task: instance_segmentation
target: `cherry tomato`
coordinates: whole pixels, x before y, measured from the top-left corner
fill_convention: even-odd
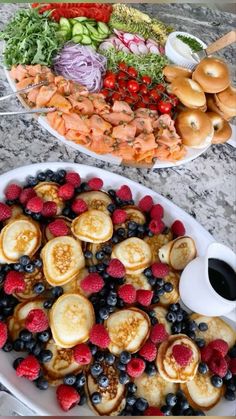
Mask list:
[[[123,91],[127,89],[127,82],[124,80],[119,80],[118,82],[119,90],[123,90]]]
[[[155,89],[159,92],[164,92],[165,90],[165,86],[161,84],[159,84],[155,86]]]
[[[135,68],[131,67],[128,67],[128,74],[132,77],[134,78],[137,77],[137,73],[138,74]]]
[[[170,100],[173,106],[177,106],[179,102],[178,98],[173,94],[169,94],[169,98],[172,100]]]
[[[146,108],[147,107],[146,104],[141,101],[139,101],[135,106],[136,109],[141,108]]]
[[[106,97],[108,97],[110,93],[109,90],[105,89],[103,89],[99,92],[102,94]]]
[[[158,106],[153,104],[151,104],[147,107],[151,110],[153,110],[157,111],[158,110]]]
[[[114,89],[115,85],[115,77],[114,75],[110,75],[106,77],[105,78],[103,82],[103,86],[107,88]]]
[[[132,96],[133,102],[137,102],[140,101],[140,96],[136,93],[132,93]]]
[[[157,107],[158,105],[158,109],[160,113],[165,114],[169,114],[172,108],[172,104],[169,102],[159,101]]]
[[[148,85],[151,84],[152,80],[149,76],[144,75],[143,77],[142,75],[142,80],[144,84]]]
[[[151,89],[149,93],[151,98],[156,101],[158,101],[160,99],[160,95],[155,89]]]
[[[147,95],[142,95],[142,99],[144,103],[148,104],[150,100],[149,96]]]
[[[121,71],[119,71],[117,75],[117,79],[120,80],[126,80],[127,76],[127,74],[125,72]]]
[[[139,91],[139,87],[140,87],[138,82],[135,80],[130,80],[129,82],[128,80],[127,86],[128,90],[132,93],[135,93]]]
[[[140,94],[142,94],[146,95],[148,93],[148,89],[146,85],[144,84],[141,85],[139,90]]]
[[[115,101],[119,101],[123,99],[122,94],[118,92],[116,92],[112,94],[112,100]]]
[[[120,62],[118,66],[120,70],[125,71],[129,70],[128,69],[128,67],[124,62]]]
[[[125,96],[124,99],[125,102],[131,105],[135,104],[134,103],[133,98],[130,96]]]

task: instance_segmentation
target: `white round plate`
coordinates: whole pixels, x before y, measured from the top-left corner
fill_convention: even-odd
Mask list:
[[[95,176],[103,178],[105,190],[112,188],[115,189],[124,184],[129,185],[132,191],[135,200],[139,200],[144,195],[149,194],[153,197],[154,201],[163,205],[165,211],[165,215],[164,219],[167,225],[177,219],[183,220],[186,228],[186,234],[190,235],[195,241],[199,256],[204,254],[209,244],[214,241],[213,237],[193,218],[184,211],[162,196],[146,187],[119,175],[97,168],[71,163],[50,163],[37,164],[21,167],[6,173],[0,176],[0,202],[4,197],[4,190],[10,182],[24,183],[28,175],[34,176],[37,172],[49,169],[53,170],[64,169],[78,172],[83,179]],[[40,391],[31,383],[27,380],[17,377],[12,366],[13,360],[19,355],[13,352],[7,353],[0,351],[0,382],[4,385],[20,400],[39,415],[72,416],[95,416],[88,407],[78,406],[67,413],[64,412],[58,407],[55,394],[55,389],[51,388],[44,392]],[[234,416],[235,410],[234,402],[227,402],[223,400],[213,409],[208,412],[209,415],[213,415]]]

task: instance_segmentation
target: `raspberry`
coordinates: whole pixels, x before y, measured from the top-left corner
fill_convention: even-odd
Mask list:
[[[73,202],[72,207],[72,209],[75,214],[80,214],[88,210],[88,207],[86,202],[82,199],[77,199]]]
[[[8,335],[7,326],[6,324],[1,321],[0,322],[0,349],[2,349],[5,344],[7,340]]]
[[[144,196],[140,201],[139,200],[138,207],[139,207],[141,211],[148,212],[150,211],[153,206],[153,200],[151,196],[149,195]]]
[[[125,210],[119,209],[117,209],[113,212],[112,217],[113,224],[119,224],[124,223],[127,219],[127,214]]]
[[[133,304],[136,300],[136,290],[132,284],[125,284],[121,286],[118,291],[118,295],[125,303],[129,304]]]
[[[133,358],[127,365],[127,373],[128,373],[130,377],[135,378],[140,376],[144,372],[146,365],[144,361],[140,358]]]
[[[166,330],[165,327],[165,325],[161,323],[159,323],[153,326],[151,331],[150,336],[151,341],[155,344],[158,344],[162,342],[167,339],[169,335]]]
[[[204,362],[208,363],[210,359],[213,355],[214,351],[213,348],[212,348],[208,345],[204,347],[201,350],[201,360]]]
[[[76,345],[73,350],[74,358],[77,363],[81,365],[86,365],[90,363],[92,358],[92,354],[90,348],[85,343],[81,343],[81,344]]]
[[[140,289],[141,290],[137,290],[137,302],[144,306],[149,306],[153,297],[153,291]]]
[[[56,391],[56,394],[58,402],[62,410],[67,411],[74,407],[75,405],[79,403],[80,399],[80,395],[74,387],[63,384],[59,385]]]
[[[164,414],[159,408],[150,406],[145,410],[144,415],[145,416],[164,416]]]
[[[40,371],[40,365],[37,359],[34,355],[28,355],[27,357],[20,362],[16,369],[16,375],[19,377],[24,377],[30,380],[31,381],[33,381],[38,378]]]
[[[107,268],[107,273],[111,276],[115,278],[122,278],[124,277],[126,272],[125,273],[125,268],[121,261],[118,259],[112,259],[109,263],[108,267]]]
[[[163,278],[168,275],[170,270],[168,265],[159,262],[155,262],[151,267],[152,273],[156,278]]]
[[[24,274],[20,272],[17,272],[12,270],[7,273],[4,283],[4,290],[6,294],[12,294],[16,292],[23,292],[25,289],[26,285],[24,279]]]
[[[10,200],[14,200],[18,199],[21,193],[22,189],[19,185],[15,184],[11,184],[6,188],[5,193],[6,199]]]
[[[103,182],[102,179],[94,177],[95,178],[91,178],[88,182],[88,184],[89,188],[96,191],[96,190],[100,190],[103,186]]]
[[[152,219],[149,224],[149,226],[148,226],[150,231],[154,234],[159,234],[163,231],[165,227],[164,223],[160,220]]]
[[[43,207],[43,201],[40,197],[36,196],[32,198],[27,202],[26,207],[28,210],[34,213],[40,213],[42,211]]]
[[[139,352],[139,355],[143,357],[145,360],[151,362],[155,360],[157,355],[157,349],[154,343],[150,340],[148,340],[143,346]]]
[[[23,189],[21,193],[19,198],[20,202],[22,205],[26,205],[28,201],[32,198],[36,197],[37,195],[34,189],[32,188],[25,188],[27,189]]]
[[[225,359],[226,363],[227,362],[228,367],[229,367],[231,359],[228,354],[227,356],[226,354]]]
[[[186,367],[191,359],[193,354],[192,350],[184,345],[180,344],[177,344],[173,346],[172,352],[173,356],[178,364],[183,367]]]
[[[60,187],[58,191],[58,196],[64,200],[69,200],[73,197],[74,193],[74,187],[71,183],[67,183],[61,186]]]
[[[60,219],[58,219],[52,222],[48,225],[49,230],[53,236],[57,237],[61,236],[65,236],[68,235],[69,231],[69,229],[67,225],[64,220]]]
[[[210,360],[208,366],[209,364],[209,369],[215,374],[219,375],[222,379],[224,377],[227,371],[228,367],[226,360],[220,355],[216,354],[218,355],[213,355]]]
[[[172,224],[171,229],[172,233],[176,236],[184,236],[185,234],[185,228],[182,222],[178,220],[177,220]]]
[[[164,215],[164,211],[163,207],[159,204],[155,204],[152,208],[150,214],[150,215],[152,219],[160,220]]]
[[[107,348],[110,342],[110,338],[108,333],[104,325],[100,324],[95,324],[92,328],[90,332],[90,342],[98,346],[103,349]]]
[[[229,364],[229,369],[232,373],[232,374],[236,375],[236,358],[231,358]]]
[[[122,185],[116,192],[116,196],[122,200],[123,201],[130,201],[132,198],[132,193],[130,189],[127,185]]]
[[[47,316],[43,310],[39,309],[32,309],[28,314],[25,321],[25,325],[26,329],[33,333],[36,333],[44,331],[48,328],[49,325]]]
[[[11,208],[7,205],[3,203],[0,202],[0,222],[3,221],[4,221],[10,218],[12,214],[12,212]]]
[[[104,281],[102,277],[97,273],[91,273],[85,277],[80,283],[80,285],[83,290],[84,291],[88,293],[95,293],[100,292],[104,285]]]
[[[214,350],[215,350],[220,353],[222,357],[225,357],[229,349],[227,342],[222,339],[215,339],[215,340],[210,342],[208,346]]]
[[[46,201],[48,202],[44,202],[42,210],[42,215],[46,218],[50,218],[55,216],[57,212],[57,206],[55,202],[53,201]]]
[[[79,174],[75,172],[67,172],[65,178],[66,182],[71,184],[75,187],[79,187],[81,183],[81,179]]]

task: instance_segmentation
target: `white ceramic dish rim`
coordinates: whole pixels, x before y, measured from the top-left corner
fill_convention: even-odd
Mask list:
[[[164,206],[165,212],[165,220],[168,225],[176,218],[184,221],[186,228],[186,233],[192,236],[196,243],[199,255],[204,254],[208,245],[214,241],[213,237],[192,217],[173,203],[157,193],[146,187],[119,175],[101,169],[69,162],[65,162],[55,163],[49,162],[30,165],[14,169],[0,176],[0,200],[3,199],[3,192],[8,183],[15,181],[19,183],[24,182],[27,176],[34,175],[39,171],[48,169],[55,170],[63,168],[69,170],[78,171],[82,178],[94,176],[100,176],[104,182],[104,189],[115,188],[124,183],[130,185],[135,200],[146,194],[151,194],[155,201],[160,203]],[[8,354],[0,351],[0,382],[4,385],[22,402],[39,415],[74,416],[74,415],[87,416],[94,416],[93,412],[87,407],[79,406],[66,413],[61,411],[57,405],[54,388],[42,393],[31,383],[24,379],[20,379],[16,376],[11,364],[14,358],[12,353]],[[234,402],[227,402],[222,400],[215,408],[208,412],[209,415],[226,415],[230,416],[235,414]]]

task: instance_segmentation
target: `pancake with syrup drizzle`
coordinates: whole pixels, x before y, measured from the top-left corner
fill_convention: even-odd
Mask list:
[[[173,235],[171,231],[169,230],[166,234],[162,234],[154,235],[151,237],[146,237],[145,236],[144,241],[150,246],[152,255],[152,259],[151,263],[157,262],[161,262],[160,261],[158,254],[159,250],[162,246],[166,244],[173,239]]]
[[[132,274],[136,275],[143,272],[145,268],[146,268],[150,265],[152,256],[150,246],[143,240],[136,237],[132,237],[125,240],[115,245],[113,249],[111,257],[119,259],[125,267],[127,274]]]
[[[222,319],[218,317],[209,317],[195,313],[190,316],[197,324],[202,323],[202,322],[208,324],[208,329],[202,333],[198,328],[196,331],[196,336],[199,338],[203,338],[207,344],[215,339],[222,339],[227,342],[230,348],[236,343],[236,331],[227,323]]]
[[[57,207],[57,215],[60,215],[65,205],[63,200],[59,197],[58,193],[60,185],[54,182],[40,182],[39,184],[34,187],[34,189],[38,196],[42,198],[45,201],[52,201],[56,203]]]
[[[110,216],[103,211],[97,210],[89,210],[76,217],[73,221],[71,227],[74,236],[79,239],[86,242],[95,243],[103,243],[109,241],[113,234],[113,225]]]
[[[140,377],[134,379],[134,383],[137,385],[137,390],[135,396],[145,398],[148,402],[150,406],[160,407],[165,404],[165,398],[168,393],[176,393],[179,387],[177,383],[168,382],[161,377],[159,373],[154,374],[156,375],[150,376],[144,372]]]
[[[107,214],[108,215],[110,214],[108,210],[107,211],[107,206],[113,202],[109,195],[105,192],[99,191],[87,191],[89,192],[85,192],[81,193],[75,197],[85,201],[87,205],[89,210],[98,210],[103,212]]]

